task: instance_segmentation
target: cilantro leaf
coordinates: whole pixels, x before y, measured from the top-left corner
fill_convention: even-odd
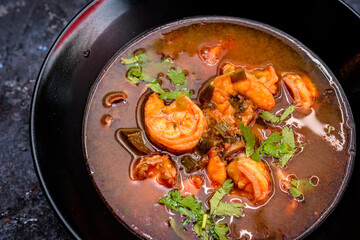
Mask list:
[[[253,154],[251,157],[254,161],[259,162],[260,162],[261,158],[260,157],[260,152],[261,148],[259,147]]]
[[[291,129],[287,127],[286,127],[282,129],[283,142],[287,143],[291,148],[295,148],[295,141],[294,134],[292,130],[293,129]]]
[[[147,84],[146,85],[146,86],[156,93],[157,93],[161,94],[165,92],[157,80],[155,80]]]
[[[286,119],[296,108],[296,106],[294,105],[289,105],[291,106],[287,107],[280,117],[280,119],[278,120],[282,121]]]
[[[177,67],[176,72],[174,69],[170,69],[167,73],[168,76],[175,85],[185,85],[187,82],[186,76],[185,75],[180,67]]]
[[[280,155],[288,153],[291,149],[287,143],[284,142],[279,145],[275,145],[270,143],[265,144],[263,147],[263,152],[268,155],[278,158],[280,158]]]
[[[298,188],[299,184],[300,186],[300,181],[294,178],[293,179],[292,178],[290,182],[294,187]]]
[[[287,153],[281,156],[279,160],[279,167],[283,169],[286,164],[296,152],[298,149],[306,145],[304,144],[299,145],[298,147],[291,150]]]
[[[280,120],[280,118],[267,111],[263,111],[259,114],[259,118],[260,117],[266,121],[268,121],[272,123],[278,123]]]
[[[220,203],[220,202],[225,195],[228,194],[233,187],[233,184],[231,179],[227,179],[223,184],[222,187],[219,188],[212,197],[209,202],[210,202],[210,215],[212,215]]]
[[[262,111],[259,115],[260,117],[266,121],[268,121],[272,123],[277,123],[286,119],[296,108],[296,106],[294,105],[290,105],[290,106],[286,108],[280,117],[278,117],[271,113],[267,111]]]
[[[163,197],[158,200],[158,204],[159,203],[166,205],[169,208],[195,220],[198,218],[197,214],[189,209],[189,208],[181,204],[180,202],[182,199],[182,197],[179,191],[177,190],[173,191],[168,192],[168,196],[167,197]]]
[[[279,141],[283,138],[280,134],[279,132],[273,132],[263,143],[263,144],[272,143],[277,143]]]
[[[245,139],[246,143],[246,156],[249,157],[254,153],[255,139],[254,135],[253,134],[248,126],[246,126],[241,122],[239,125],[241,131]]]
[[[197,199],[193,196],[187,196],[178,201],[178,203],[185,207],[189,208],[190,210],[194,212],[199,216],[201,216],[205,212],[200,202],[196,200]]]
[[[190,98],[192,97],[192,96],[191,92],[186,90],[186,92],[184,89],[183,91],[167,92],[165,92],[161,93],[159,97],[162,99],[175,99],[181,95],[182,94],[184,94]]]
[[[296,188],[292,187],[289,189],[289,191],[292,197],[293,196],[295,198],[296,198],[300,197],[302,193]]]
[[[310,191],[314,189],[314,187],[310,182],[308,179],[302,179],[298,180],[296,179],[292,179],[291,182],[292,185],[300,191],[303,192]]]
[[[150,61],[146,55],[145,53],[141,53],[136,55],[134,55],[134,53],[132,58],[121,58],[121,63],[125,65],[128,70],[126,74],[126,79],[131,83],[135,85],[139,83],[140,81],[144,81],[145,78],[142,72],[142,65]]]
[[[294,149],[285,154],[280,157],[279,162],[279,166],[280,168],[284,168],[284,167],[286,164],[291,158],[295,153],[297,149]]]
[[[214,210],[214,214],[218,215],[222,215],[239,217],[243,214],[242,207],[245,205],[241,203],[228,203],[220,202],[216,209]]]
[[[260,157],[260,152],[263,155],[267,154],[266,153],[264,150],[264,146],[268,145],[270,143],[276,143],[282,139],[282,137],[279,132],[274,132],[260,145],[252,155],[252,159],[255,161],[259,162],[261,160]]]
[[[142,70],[141,66],[137,65],[129,67],[128,72],[126,74],[127,80],[131,82],[132,84],[136,84],[143,80],[144,78],[142,74]]]
[[[226,233],[228,232],[229,228],[230,227],[226,224],[222,223],[218,223],[214,226],[213,230],[216,234],[218,238],[216,239],[223,240],[230,240],[230,239],[226,237]]]

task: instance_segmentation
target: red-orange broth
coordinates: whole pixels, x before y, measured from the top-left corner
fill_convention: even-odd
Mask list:
[[[126,67],[120,61],[121,57],[128,57],[137,50],[145,51],[151,61],[144,70],[155,80],[161,70],[165,75],[169,66],[165,66],[163,70],[151,66],[170,56],[174,61],[174,66],[178,66],[187,73],[188,88],[194,90],[193,101],[200,106],[199,94],[220,72],[220,67],[227,62],[250,68],[262,68],[271,64],[279,75],[278,92],[275,96],[276,106],[271,112],[275,113],[294,102],[289,92],[280,77],[282,72],[293,72],[307,75],[315,84],[319,92],[315,105],[308,111],[295,110],[290,117],[276,125],[280,128],[286,126],[292,127],[296,140],[306,144],[301,151],[296,153],[282,171],[286,175],[295,175],[299,179],[308,179],[315,176],[318,180],[317,186],[311,191],[305,193],[303,201],[297,201],[287,192],[281,190],[277,176],[277,160],[271,157],[262,158],[271,171],[271,194],[265,203],[255,205],[247,198],[235,195],[226,195],[223,201],[234,199],[245,204],[243,217],[225,217],[223,221],[229,224],[230,228],[227,237],[235,239],[291,239],[300,236],[311,226],[318,221],[332,204],[342,186],[351,155],[351,135],[352,127],[347,110],[337,86],[330,80],[325,68],[314,59],[299,45],[283,37],[268,28],[255,24],[245,24],[238,20],[209,18],[210,19],[190,20],[160,28],[144,35],[116,55],[99,78],[88,101],[84,130],[84,142],[89,170],[99,192],[114,214],[130,228],[146,239],[198,239],[190,224],[187,231],[180,230],[177,234],[170,226],[168,222],[171,216],[179,225],[184,218],[178,213],[169,210],[163,205],[158,204],[157,200],[165,195],[171,189],[157,183],[154,178],[135,181],[130,179],[133,164],[142,154],[120,139],[118,129],[132,128],[145,130],[143,119],[144,104],[152,91],[142,82],[136,87],[126,80]],[[169,155],[177,168],[177,183],[181,186],[182,180],[193,174],[186,174],[180,159],[186,155],[199,160],[198,153],[193,151],[180,154],[171,153],[155,145],[143,134],[146,146],[154,152],[158,151]],[[231,47],[220,54],[219,62],[212,66],[204,62],[199,56],[198,52],[202,47],[217,44],[226,41],[231,41]],[[206,181],[196,196],[208,210],[208,200],[215,191],[206,175],[204,168],[194,172],[203,176]],[[167,78],[162,77],[162,87],[173,91],[174,87]],[[266,127],[274,125],[257,118],[256,122]]]

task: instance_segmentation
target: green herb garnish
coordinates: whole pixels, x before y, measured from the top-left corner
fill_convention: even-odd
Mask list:
[[[297,198],[301,196],[302,194],[297,188],[293,187],[292,186],[289,190],[289,191],[292,197],[293,196],[295,198]]]
[[[241,131],[245,139],[246,143],[246,156],[249,157],[253,155],[254,151],[255,142],[255,138],[253,134],[250,129],[250,127],[246,126],[241,122],[239,125]]]
[[[158,81],[159,80],[153,80],[153,81],[145,85],[156,93],[161,94],[165,92]]]
[[[243,213],[242,207],[245,205],[242,203],[228,203],[220,202],[216,208],[215,207],[214,214],[216,215],[220,215],[231,216],[240,217]]]
[[[145,78],[142,72],[142,65],[150,61],[146,55],[145,53],[141,53],[136,55],[134,54],[133,53],[131,58],[121,58],[121,63],[125,65],[127,65],[126,66],[128,70],[126,74],[126,77],[129,82],[135,85],[139,83],[140,81],[144,81],[146,79]]]
[[[277,132],[272,133],[256,150],[252,156],[252,159],[256,161],[260,161],[260,155],[269,155],[274,157],[279,158],[279,167],[282,169],[295,153],[298,149],[304,146],[304,144],[302,144],[297,147],[295,145],[295,138],[292,129],[286,127],[282,129],[282,135]]]
[[[121,63],[125,65],[128,70],[126,74],[126,79],[135,86],[142,81],[150,82],[145,85],[156,93],[160,94],[160,99],[175,99],[181,95],[184,94],[190,98],[192,97],[192,93],[187,89],[187,80],[185,75],[179,66],[176,70],[172,69],[168,70],[167,74],[171,81],[174,83],[176,90],[172,92],[166,92],[161,86],[158,80],[149,80],[149,77],[144,75],[143,70],[143,65],[150,62],[149,59],[145,53],[141,53],[136,55],[133,53],[131,58],[121,58]],[[173,63],[169,60],[165,60],[161,63]]]
[[[163,99],[175,99],[181,95],[184,94],[190,98],[192,97],[192,95],[190,91],[176,91],[172,92],[164,92],[159,95],[160,98]]]
[[[287,107],[280,117],[278,117],[267,111],[262,111],[259,115],[260,117],[266,121],[268,121],[272,123],[277,123],[286,119],[296,108],[296,106],[294,105],[289,105],[291,106]]]
[[[185,85],[187,84],[187,80],[185,75],[180,67],[177,67],[176,72],[174,69],[170,69],[167,73],[168,76],[172,82],[176,85]]]
[[[230,239],[226,237],[226,233],[228,232],[229,228],[229,226],[223,223],[219,223],[215,224],[215,225],[213,229],[212,235],[214,236],[214,238],[221,240],[228,240]],[[216,235],[214,235],[215,232]]]
[[[327,133],[330,134],[331,134],[331,132],[333,129],[334,128],[330,125],[328,125],[328,128]]]
[[[164,204],[165,205],[169,208],[195,220],[198,220],[201,216],[196,213],[202,211],[198,208],[195,213],[192,209],[197,207],[196,203],[192,201],[190,202],[195,205],[192,205],[191,208],[181,200],[185,198],[181,196],[180,192],[176,190],[177,191],[172,191],[168,192],[167,197],[163,197],[158,200],[158,203]],[[200,205],[201,207],[201,204],[199,201]],[[187,202],[187,200],[184,201]]]
[[[260,160],[260,152],[263,155],[267,154],[266,153],[264,150],[264,146],[268,144],[276,143],[282,139],[282,137],[279,132],[274,132],[259,146],[252,156],[252,159],[259,162]]]
[[[218,189],[210,200],[210,215],[212,215],[220,203],[223,197],[230,192],[230,190],[233,188],[233,184],[231,179],[227,179],[219,189]]]
[[[289,105],[291,106],[287,107],[280,117],[280,121],[282,121],[286,119],[296,108],[296,106],[294,105]]]
[[[228,179],[224,182],[223,186],[218,189],[210,200],[210,213],[206,213],[201,204],[194,196],[189,196],[183,197],[178,190],[169,191],[166,197],[160,198],[157,202],[165,205],[169,208],[182,214],[188,217],[182,223],[183,227],[188,224],[193,220],[194,221],[193,230],[201,239],[210,239],[212,235],[216,239],[228,240],[226,234],[230,228],[227,224],[215,221],[216,219],[212,218],[212,215],[232,216],[239,217],[242,215],[242,207],[245,205],[241,203],[225,203],[221,201],[224,196],[229,193],[233,186],[232,179]],[[180,236],[177,231],[179,227],[175,226],[175,222],[171,217],[170,224],[174,229],[176,233]]]
[[[287,143],[293,150],[295,147],[295,139],[294,134],[292,130],[293,129],[287,128],[289,127],[284,127],[282,130],[282,137],[283,137],[282,141],[285,143]]]
[[[298,180],[293,178],[290,182],[292,185],[293,186],[289,188],[289,192],[294,198],[298,198],[299,197],[305,192],[310,191],[314,189],[314,187],[308,179],[302,179]]]
[[[145,53],[141,53],[136,55],[133,53],[132,52],[132,57],[130,58],[121,58],[121,63],[125,65],[133,64],[135,63],[142,64],[146,62],[150,62],[150,61],[146,55]]]

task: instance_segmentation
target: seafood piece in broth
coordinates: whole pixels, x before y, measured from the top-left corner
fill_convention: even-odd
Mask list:
[[[190,151],[198,144],[203,132],[207,127],[206,119],[201,109],[186,96],[182,95],[176,99],[173,103],[168,106],[165,106],[164,101],[159,98],[158,94],[153,93],[148,99],[145,105],[145,126],[150,137],[154,142],[156,144],[172,152],[185,152]],[[181,101],[181,104],[177,104],[177,101]]]

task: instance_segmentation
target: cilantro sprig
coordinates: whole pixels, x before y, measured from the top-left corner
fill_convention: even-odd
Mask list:
[[[225,236],[229,229],[228,225],[224,223],[216,221],[216,216],[231,216],[240,217],[242,214],[242,207],[245,205],[241,203],[226,203],[221,201],[226,194],[228,194],[233,187],[232,179],[227,179],[222,186],[214,194],[210,201],[210,212],[206,212],[202,206],[201,202],[197,201],[194,196],[187,196],[183,197],[178,190],[175,190],[168,192],[167,196],[159,199],[158,202],[165,205],[169,208],[187,217],[182,224],[184,226],[188,224],[192,221],[194,222],[193,229],[196,234],[202,239],[209,239],[211,236],[216,239],[225,240],[230,240]],[[175,220],[170,219],[171,226],[172,226],[176,232]]]
[[[256,150],[252,156],[252,159],[256,161],[260,161],[260,155],[267,155],[272,156],[279,159],[279,168],[283,168],[300,147],[301,148],[306,144],[302,144],[297,147],[295,145],[295,138],[292,129],[286,127],[282,129],[282,134],[275,132],[270,135]]]
[[[289,194],[295,198],[299,198],[302,194],[303,196],[304,192],[310,191],[314,189],[314,185],[312,184],[311,184],[310,180],[306,179],[299,179],[301,180],[296,179],[292,179],[290,182],[292,186],[292,187],[289,188]]]
[[[121,63],[125,65],[128,70],[126,76],[128,81],[134,85],[138,84],[141,81],[146,81],[146,79],[143,74],[143,65],[151,61],[148,58],[145,53],[133,54],[135,53],[133,53],[131,58],[121,58]]]
[[[187,80],[185,74],[179,66],[175,69],[170,68],[167,72],[167,75],[175,87],[175,91],[167,92],[163,89],[161,85],[157,79],[152,79],[143,72],[144,65],[151,62],[145,53],[140,53],[138,54],[132,54],[132,57],[128,58],[121,58],[121,63],[125,65],[128,70],[126,74],[126,79],[134,85],[138,84],[142,81],[149,82],[145,85],[157,94],[158,92],[160,99],[175,99],[183,94],[191,98],[193,94],[187,88]],[[163,61],[161,64],[165,63],[168,64],[173,64],[173,62],[167,61]]]
[[[246,156],[249,157],[253,155],[254,151],[255,142],[255,138],[252,132],[251,131],[250,127],[249,127],[245,125],[241,122],[239,125],[241,131],[245,139],[246,143]]]
[[[278,117],[267,111],[262,111],[259,115],[260,117],[266,121],[273,123],[278,123],[286,119],[296,108],[296,106],[294,105],[290,105],[290,106],[286,108],[280,117]]]

